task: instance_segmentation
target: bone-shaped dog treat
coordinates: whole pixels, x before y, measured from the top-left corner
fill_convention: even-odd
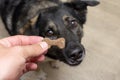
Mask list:
[[[45,41],[48,45],[49,48],[51,48],[51,46],[56,46],[60,48],[61,49],[63,49],[65,46],[65,39],[63,38],[59,38],[55,40],[52,40],[48,38],[44,38],[43,41]]]

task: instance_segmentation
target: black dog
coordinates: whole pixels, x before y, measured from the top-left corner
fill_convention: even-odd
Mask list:
[[[76,65],[80,64],[83,59],[85,55],[85,50],[81,43],[81,40],[83,36],[83,25],[86,21],[87,6],[94,6],[98,4],[100,2],[94,1],[90,1],[72,0],[68,0],[68,2],[64,2],[64,3],[57,0],[1,0],[0,3],[0,5],[3,5],[0,8],[1,12],[1,16],[6,27],[10,35],[22,34],[29,35],[35,35],[40,36],[47,37],[51,39],[56,39],[61,37],[65,38],[66,42],[66,44],[65,48],[61,50],[55,46],[54,46],[48,51],[47,56],[54,59],[57,59],[66,63],[73,66]],[[46,4],[48,6],[43,6]],[[64,0],[60,0],[62,1]]]

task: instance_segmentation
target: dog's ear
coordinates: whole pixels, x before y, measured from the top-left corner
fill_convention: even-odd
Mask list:
[[[95,6],[99,4],[100,2],[97,0],[83,0],[83,2],[87,4],[89,6]]]
[[[95,0],[64,0],[64,3],[64,5],[68,7],[73,9],[75,12],[75,14],[79,17],[77,17],[82,25],[83,24],[86,22],[87,7],[88,6],[95,6],[99,4],[99,1]],[[63,0],[60,0],[62,1],[63,1]]]
[[[95,6],[99,4],[101,2],[98,0],[56,0],[63,3],[84,3],[89,6]]]
[[[100,2],[97,0],[60,0],[64,2],[63,3],[69,7],[76,9],[86,8],[88,6],[95,6],[99,4]]]

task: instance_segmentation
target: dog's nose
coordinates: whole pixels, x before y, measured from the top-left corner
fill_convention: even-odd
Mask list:
[[[67,64],[69,64],[71,66],[75,66],[80,64],[83,60],[85,56],[85,49],[83,45],[77,41],[71,41],[66,44],[64,56]]]
[[[70,54],[70,58],[73,60],[77,60],[82,58],[84,53],[83,50],[78,48],[78,49],[73,50]]]

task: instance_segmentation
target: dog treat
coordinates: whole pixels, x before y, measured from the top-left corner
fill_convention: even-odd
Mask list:
[[[43,41],[45,41],[48,45],[49,48],[51,48],[51,46],[56,46],[60,48],[61,49],[63,49],[65,46],[65,39],[63,38],[59,38],[55,40],[52,40],[48,38],[44,38]]]

